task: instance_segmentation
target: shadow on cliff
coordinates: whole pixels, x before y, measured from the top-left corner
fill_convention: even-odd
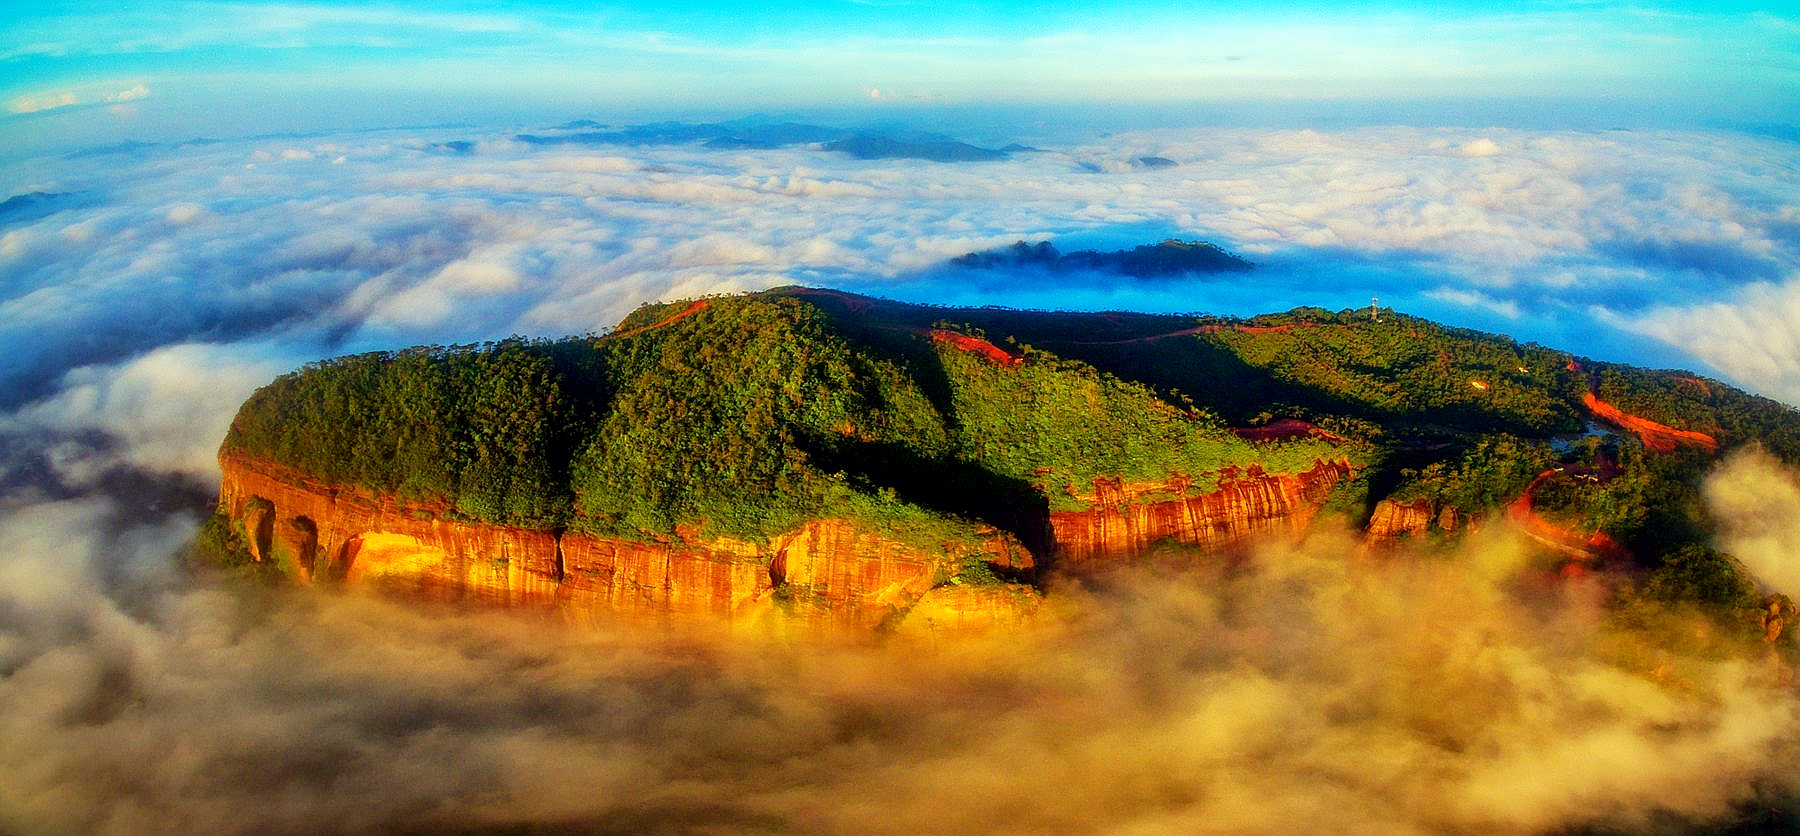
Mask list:
[[[865,442],[818,446],[807,451],[823,470],[845,472],[858,486],[867,489],[890,489],[898,499],[930,510],[986,524],[1014,536],[1031,554],[1037,570],[1007,579],[1021,582],[1033,582],[1049,567],[1054,550],[1047,498],[1029,483],[963,460],[926,458],[897,444]]]

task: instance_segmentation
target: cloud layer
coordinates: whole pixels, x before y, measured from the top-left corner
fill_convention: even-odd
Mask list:
[[[1800,402],[1800,345],[1787,315],[1800,275],[1800,206],[1787,143],[1721,133],[1553,133],[1382,128],[1340,132],[1212,130],[1131,133],[973,166],[859,161],[810,149],[524,146],[505,132],[398,132],[106,148],[0,167],[0,194],[25,195],[0,217],[0,829],[36,832],[247,832],[542,825],[935,832],[1333,828],[1401,833],[1530,832],[1600,823],[1631,829],[1720,816],[1799,789],[1800,706],[1755,663],[1676,658],[1661,678],[1606,661],[1593,595],[1533,586],[1504,534],[1471,543],[1463,561],[1351,562],[1346,539],[1326,531],[1302,550],[1267,552],[1241,573],[1155,576],[1065,595],[1092,598],[1085,617],[998,655],[743,648],[325,595],[246,596],[173,573],[165,557],[191,534],[217,480],[212,455],[238,402],[277,372],[344,351],[605,329],[643,300],[811,282],[934,302],[1252,312],[1303,304],[1388,304],[1612,359],[1703,366],[1773,396]],[[1117,249],[1171,236],[1210,238],[1262,264],[1253,276],[1140,283],[1113,276],[1027,277],[949,269],[946,259],[1022,239]],[[1715,503],[1746,554],[1778,551],[1793,477],[1739,462],[1715,481]],[[1796,582],[1779,561],[1753,564],[1771,586]],[[1152,170],[1131,162],[1150,155],[1177,163]]]
[[[18,193],[63,193],[67,208],[0,227],[0,267],[7,275],[0,340],[14,354],[0,381],[5,406],[51,394],[56,377],[73,366],[113,362],[171,342],[231,342],[274,334],[310,345],[309,354],[403,342],[599,330],[644,299],[812,281],[937,301],[1251,312],[1296,304],[1361,305],[1377,294],[1389,305],[1622,359],[1699,366],[1776,397],[1800,402],[1800,346],[1786,312],[1800,269],[1800,189],[1787,174],[1791,144],[1734,134],[1482,131],[1373,128],[1338,132],[1225,130],[1142,132],[976,166],[864,162],[807,148],[730,152],[683,147],[528,147],[499,136],[376,134],[152,147],[15,164],[0,183]],[[1158,236],[1209,237],[1264,264],[1254,282],[1125,283],[1053,288],[944,271],[947,258],[1022,238],[1128,247]],[[1130,162],[1151,155],[1179,164],[1147,171]],[[472,139],[466,154],[442,143]]]
[[[1660,673],[1605,662],[1592,591],[1520,582],[1520,546],[1500,535],[1473,542],[1459,560],[1350,561],[1351,539],[1324,532],[1302,549],[1267,551],[1237,571],[1201,570],[1118,579],[1103,589],[1065,589],[1084,615],[1004,647],[807,649],[699,640],[314,592],[244,596],[190,587],[147,568],[182,536],[178,523],[116,527],[101,503],[63,502],[28,508],[0,522],[0,638],[0,827],[40,833],[343,832],[544,826],[616,831],[688,829],[917,833],[1345,830],[1400,833],[1529,833],[1594,824],[1636,830],[1678,821],[1725,821],[1800,790],[1800,701],[1756,663],[1665,657]],[[103,564],[137,569],[107,581]],[[55,555],[54,567],[21,555]]]

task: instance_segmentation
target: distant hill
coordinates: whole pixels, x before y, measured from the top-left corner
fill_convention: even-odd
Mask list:
[[[922,140],[910,141],[869,134],[858,134],[853,136],[827,143],[823,146],[825,150],[845,153],[860,159],[918,159],[941,162],[991,161],[1005,159],[1009,156],[1006,151],[987,149],[952,140]]]
[[[1154,245],[1141,245],[1132,249],[1107,252],[1084,250],[1063,254],[1048,242],[1029,243],[1021,241],[1004,248],[966,254],[951,260],[955,266],[977,269],[1002,269],[1033,268],[1054,271],[1087,271],[1110,272],[1140,278],[1166,277],[1202,273],[1240,272],[1254,269],[1254,264],[1207,242],[1169,239]]]
[[[13,195],[0,203],[0,224],[35,220],[53,213],[65,207],[73,196],[69,193],[36,191]]]

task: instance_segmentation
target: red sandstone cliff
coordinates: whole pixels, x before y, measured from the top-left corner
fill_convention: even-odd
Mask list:
[[[255,559],[273,561],[302,582],[328,581],[376,587],[413,595],[509,606],[553,606],[574,617],[697,617],[728,624],[863,634],[878,627],[921,636],[1017,623],[1029,616],[1039,603],[1036,590],[1020,585],[945,586],[940,583],[970,550],[951,543],[936,552],[900,543],[840,520],[814,520],[761,544],[721,539],[697,543],[651,543],[446,519],[443,510],[325,483],[280,465],[229,455],[222,458],[221,510],[249,533]],[[1051,514],[1056,558],[1078,568],[1139,556],[1160,540],[1219,550],[1267,535],[1294,535],[1305,529],[1334,485],[1351,474],[1348,463],[1320,461],[1302,474],[1270,475],[1257,468],[1228,472],[1214,491],[1195,495],[1185,483],[1144,487],[1099,479],[1089,510]],[[1025,571],[1035,566],[1032,556],[1010,536],[994,530],[973,555],[995,566]]]
[[[1348,463],[1317,461],[1311,469],[1297,474],[1267,474],[1258,467],[1225,473],[1215,491],[1193,495],[1190,486],[1180,480],[1157,485],[1126,485],[1117,480],[1096,480],[1088,510],[1050,514],[1059,563],[1072,567],[1140,556],[1161,540],[1219,550],[1269,535],[1294,536],[1305,530],[1334,486],[1352,474]]]
[[[1390,499],[1384,499],[1376,504],[1366,529],[1367,539],[1375,541],[1424,535],[1438,516],[1437,510],[1430,500],[1407,502]]]
[[[1445,534],[1455,533],[1473,521],[1465,520],[1455,507],[1445,505],[1440,507],[1431,500],[1402,501],[1391,499],[1384,499],[1376,504],[1366,528],[1366,538],[1372,543],[1411,537],[1421,536],[1434,529]]]
[[[894,542],[836,520],[817,520],[775,538],[769,546],[719,539],[700,544],[650,543],[443,519],[434,509],[410,505],[353,488],[329,485],[279,465],[229,456],[222,459],[221,509],[249,533],[256,559],[277,561],[285,572],[305,582],[332,580],[424,596],[509,606],[554,605],[573,617],[702,617],[729,623],[852,633],[895,624],[923,602],[941,623],[955,629],[1016,620],[1036,604],[1026,587],[978,587],[947,596],[930,594],[944,573],[964,556],[951,547],[937,553]],[[1031,557],[1011,539],[995,531],[979,555],[990,563],[1014,569],[1030,569]]]

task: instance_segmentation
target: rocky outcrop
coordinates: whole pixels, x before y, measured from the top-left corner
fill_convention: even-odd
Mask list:
[[[923,602],[928,616],[957,629],[1014,622],[1035,606],[1035,590],[1015,584],[990,585],[994,594],[976,600],[963,593],[932,596],[956,564],[972,556],[1004,569],[1023,572],[1033,567],[1030,555],[1013,539],[995,530],[976,547],[948,543],[936,551],[887,539],[839,520],[814,520],[763,545],[731,540],[652,543],[448,519],[447,510],[324,483],[273,463],[224,456],[220,509],[248,534],[254,558],[273,562],[302,582],[341,582],[425,597],[499,605],[555,607],[576,618],[698,618],[735,625],[760,625],[781,630],[863,633],[898,624]]]
[[[1430,533],[1453,535],[1465,529],[1478,526],[1481,519],[1467,517],[1454,506],[1440,505],[1429,499],[1403,501],[1390,498],[1376,503],[1365,529],[1364,542],[1370,546],[1389,546],[1408,539],[1422,537]]]
[[[458,520],[447,508],[325,483],[275,463],[225,455],[219,508],[247,534],[255,559],[275,562],[285,573],[305,583],[345,583],[421,597],[504,606],[543,606],[579,619],[633,618],[688,619],[812,632],[865,634],[878,629],[919,636],[962,633],[1022,622],[1037,608],[1037,590],[1017,583],[950,585],[956,567],[972,557],[1017,577],[1035,570],[1034,558],[1014,537],[990,528],[979,543],[947,543],[936,549],[902,542],[833,518],[810,521],[763,544],[693,535],[649,542]],[[1097,567],[1146,553],[1155,543],[1171,541],[1217,551],[1269,535],[1292,536],[1304,530],[1334,485],[1351,474],[1348,463],[1321,461],[1299,474],[1266,474],[1258,468],[1227,471],[1213,491],[1198,493],[1184,482],[1147,486],[1098,479],[1088,510],[1050,514],[1057,559],[1073,567]]]
[[[1348,462],[1320,460],[1309,470],[1295,474],[1268,474],[1255,465],[1246,470],[1228,469],[1213,491],[1196,493],[1184,479],[1150,485],[1127,485],[1118,480],[1098,479],[1087,510],[1054,512],[1050,515],[1059,566],[1093,567],[1146,554],[1155,543],[1170,542],[1216,550],[1227,549],[1266,536],[1295,536],[1304,531],[1336,484],[1352,475]]]
[[[1420,536],[1426,533],[1440,516],[1440,512],[1430,500],[1407,502],[1390,499],[1384,499],[1376,504],[1367,526],[1366,533],[1369,540],[1378,541]],[[1454,510],[1445,507],[1444,511],[1454,516]]]

